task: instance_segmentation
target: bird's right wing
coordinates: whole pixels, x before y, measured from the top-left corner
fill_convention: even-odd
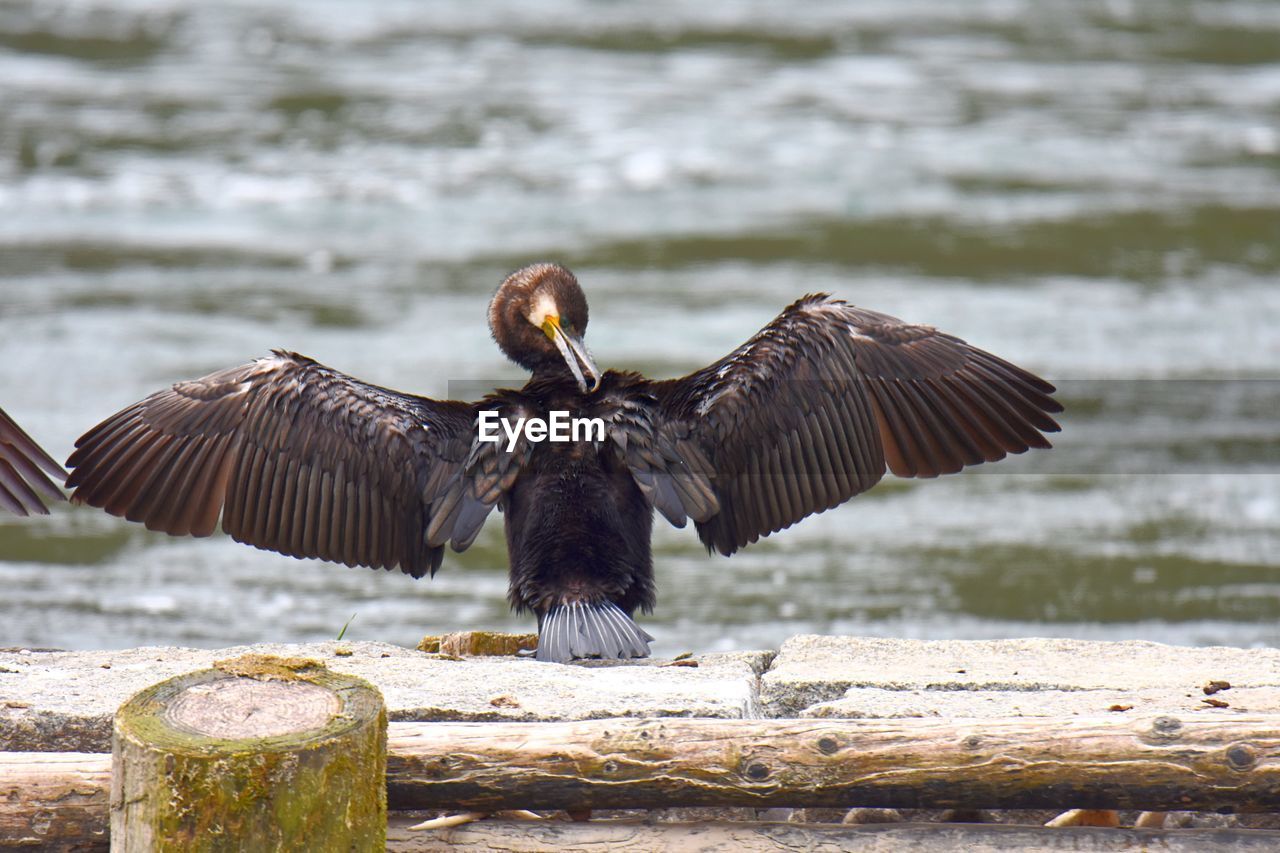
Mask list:
[[[270,357],[173,386],[115,414],[81,437],[68,463],[74,502],[101,507],[110,513],[174,535],[210,535],[221,513],[223,529],[237,541],[296,557],[313,557],[347,564],[401,570],[417,578],[441,565],[442,546],[427,543],[426,532],[434,511],[460,475],[473,442],[474,404],[410,396],[361,382],[300,355],[278,351]]]
[[[17,425],[4,411],[0,409],[0,507],[20,516],[49,513],[37,491],[50,500],[65,500],[65,497],[50,476],[62,481],[67,473]]]
[[[1042,433],[1059,430],[1051,414],[1062,410],[1049,383],[1015,365],[930,326],[912,324],[817,293],[797,301],[743,345],[718,362],[682,378],[651,383],[649,391],[660,403],[662,429],[678,428],[711,462],[717,511],[703,518],[691,511],[704,544],[727,555],[810,514],[828,509],[873,486],[888,468],[901,477],[932,477],[1050,444]]]

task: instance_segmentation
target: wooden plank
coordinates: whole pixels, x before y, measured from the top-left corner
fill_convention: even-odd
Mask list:
[[[0,753],[0,847],[16,847],[54,849],[64,846],[106,844],[111,762],[111,755],[78,753]]]
[[[873,806],[903,808],[1127,808],[1146,810],[1280,811],[1280,717],[1268,715],[1192,718],[1165,716],[1141,719],[1117,715],[1070,718],[819,720],[618,719],[551,723],[399,723],[389,731],[388,787],[392,807],[478,810],[576,808],[651,808],[673,806]]]
[[[1053,853],[1112,853],[1116,851],[1159,850],[1168,853],[1199,853],[1214,849],[1229,849],[1235,853],[1260,853],[1280,849],[1280,831],[1201,829],[1154,830],[1075,827],[1054,829],[1031,826],[975,824],[906,824],[862,826],[737,823],[655,824],[616,821],[566,822],[484,821],[439,832],[414,832],[407,829],[416,820],[393,815],[388,826],[388,852],[393,853],[460,853],[487,851],[514,853],[554,850],[564,853],[650,853],[654,851],[742,851],[746,853],[841,853],[898,853],[904,849],[922,853],[1008,853],[1014,851]]]

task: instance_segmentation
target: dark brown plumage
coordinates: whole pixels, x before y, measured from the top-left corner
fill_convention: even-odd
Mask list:
[[[587,322],[587,303],[571,272],[543,263],[513,273],[490,305],[490,326],[502,351],[534,374],[524,389],[497,391],[478,402],[436,401],[368,385],[296,354],[283,352],[159,392],[111,417],[80,439],[70,461],[74,499],[176,535],[209,535],[218,521],[234,539],[281,553],[422,575],[440,567],[445,543],[460,551],[470,545],[494,505],[505,512],[513,607],[538,615],[542,658],[643,656],[649,638],[629,617],[655,604],[649,542],[654,508],[678,527],[692,518],[704,545],[725,555],[872,487],[888,469],[903,477],[931,477],[1049,444],[1042,433],[1055,431],[1053,386],[1019,367],[931,327],[911,324],[819,294],[803,297],[725,359],[680,379],[653,381],[633,373],[597,370],[581,341]],[[539,443],[524,435],[509,446],[478,440],[478,418],[488,409],[512,421],[560,410],[603,422],[604,439]]]
[[[51,477],[64,480],[66,471],[38,445],[4,411],[0,409],[0,507],[24,518],[32,513],[46,515],[48,511],[40,496],[49,500],[58,501],[67,499]]]

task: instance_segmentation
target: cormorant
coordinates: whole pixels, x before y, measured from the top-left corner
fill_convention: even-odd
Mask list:
[[[650,544],[654,509],[679,528],[691,517],[706,548],[726,555],[872,487],[888,469],[903,477],[932,477],[1050,444],[1042,433],[1056,431],[1054,386],[1021,368],[942,332],[814,293],[798,300],[744,344],[717,362],[680,379],[654,381],[632,372],[598,369],[582,343],[589,312],[581,287],[569,269],[544,262],[515,271],[498,289],[489,307],[489,327],[504,355],[533,374],[523,389],[495,391],[477,402],[439,401],[366,384],[298,354],[284,351],[160,391],[112,416],[80,438],[70,459],[73,499],[173,535],[210,535],[218,522],[237,541],[284,554],[403,571],[417,578],[440,567],[446,542],[459,552],[471,545],[492,507],[504,512],[510,567],[509,601],[516,611],[533,611],[539,623],[538,659],[646,657],[650,638],[631,618],[656,603]],[[600,420],[600,432],[568,441],[539,441],[530,429],[481,441],[482,419],[550,418],[555,411]]]
[[[66,478],[66,471],[0,408],[0,507],[24,518],[33,513],[47,516],[48,512],[37,491],[50,500],[66,500],[58,485],[49,477],[56,477],[59,482]]]

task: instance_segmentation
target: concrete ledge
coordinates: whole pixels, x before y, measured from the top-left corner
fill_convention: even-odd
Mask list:
[[[313,644],[270,644],[214,650],[160,647],[88,652],[0,651],[0,751],[110,752],[111,719],[117,708],[136,691],[176,675],[209,667],[216,660],[252,653],[317,658],[333,670],[362,677],[381,689],[392,721],[580,720],[621,716],[742,718],[757,716],[757,680],[773,653],[755,652],[704,655],[696,666],[664,666],[664,661],[645,661],[620,665],[542,663],[530,659],[481,657],[456,659],[379,643],[338,642]]]
[[[1015,716],[1048,716],[1104,713],[1117,704],[1143,714],[1227,711],[1280,712],[1280,650],[1172,646],[1142,641],[1108,642],[1049,639],[978,641],[925,641],[802,635],[787,640],[761,680],[761,712],[768,717],[806,716],[868,718],[923,716],[964,717]],[[1204,702],[1203,686],[1213,680],[1231,685],[1212,697],[1229,708],[1215,708]]]
[[[1221,716],[1280,713],[1280,651],[1272,649],[1190,648],[1143,642],[1095,642],[1043,639],[988,641],[923,641],[802,635],[789,639],[779,651],[702,655],[695,666],[658,660],[623,663],[550,664],[523,658],[474,657],[459,659],[378,643],[269,644],[213,650],[158,647],[111,651],[69,652],[10,650],[0,652],[0,751],[103,751],[109,750],[111,715],[129,696],[152,683],[248,652],[317,658],[334,670],[363,677],[382,689],[392,721],[499,721],[580,720],[613,717],[842,717],[847,718],[1065,716],[1116,713]],[[1209,697],[1201,688],[1211,680],[1231,685]]]

